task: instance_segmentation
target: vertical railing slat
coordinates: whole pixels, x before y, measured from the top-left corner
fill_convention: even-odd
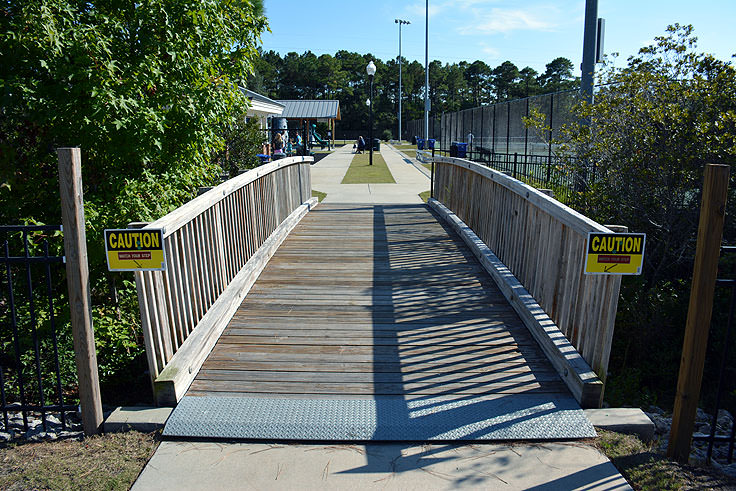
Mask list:
[[[548,212],[534,205],[523,195],[467,167],[461,159],[440,159],[435,162],[435,197],[451,210],[472,229],[509,269],[525,287],[596,372],[604,381],[610,352],[620,281],[620,277],[587,276],[582,273],[587,235],[570,227]]]
[[[167,272],[136,272],[135,276],[148,364],[153,380],[157,377],[227,286],[262,244],[295,209],[311,197],[310,160],[295,159],[291,162],[283,162],[266,171],[261,168],[249,171],[251,177],[239,185],[229,186],[230,181],[205,198],[198,198],[200,205],[190,207],[190,216],[178,210],[163,218],[178,221],[173,231],[164,230],[164,245],[167,257]]]
[[[153,379],[160,373],[158,359],[157,355],[155,350],[149,348],[155,345],[153,333],[154,325],[150,316],[149,311],[150,303],[148,297],[148,292],[145,286],[144,272],[138,271],[134,273],[135,278],[141,317],[141,326],[143,333],[146,350],[146,354],[149,370]]]

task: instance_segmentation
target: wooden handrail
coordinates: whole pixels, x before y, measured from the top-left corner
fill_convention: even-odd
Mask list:
[[[280,160],[254,169],[217,186],[149,225],[145,228],[163,228],[167,271],[136,272],[135,276],[149,368],[154,384],[154,394],[158,405],[175,404],[186,390],[237,307],[268,260],[288,232],[316,202],[311,196],[310,157],[293,157]]]
[[[608,228],[586,217],[530,186],[499,172],[463,159],[435,156],[434,197],[467,225],[519,281],[600,378],[605,382],[611,346],[621,278],[617,276],[599,275],[587,275],[583,274],[588,232],[612,232]]]

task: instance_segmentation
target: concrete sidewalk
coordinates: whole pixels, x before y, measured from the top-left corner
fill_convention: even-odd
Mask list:
[[[422,162],[420,162],[417,158],[409,156],[391,145],[387,145],[388,149],[399,155],[400,158],[406,163],[413,166],[415,168],[421,173],[425,175],[427,179],[431,179],[431,174],[430,170],[423,166]]]
[[[324,203],[410,204],[422,203],[419,193],[429,190],[430,184],[430,179],[405,160],[402,155],[393,148],[386,145],[381,145],[381,153],[396,182],[395,184],[340,184],[352,160],[353,156],[351,145],[345,145],[312,166],[312,189],[327,193]]]
[[[432,490],[439,489],[547,490],[628,490],[632,489],[609,461],[592,446],[576,443],[443,445],[361,444],[294,445],[258,443],[169,442],[162,442],[132,488],[133,491],[161,490],[196,490],[287,489],[291,490],[360,489]]]

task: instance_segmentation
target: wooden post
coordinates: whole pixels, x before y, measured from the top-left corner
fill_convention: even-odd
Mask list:
[[[705,169],[702,199],[693,276],[690,299],[673,415],[673,420],[667,454],[671,458],[683,463],[688,461],[692,435],[699,398],[712,311],[714,293],[724,221],[730,166],[709,164]]]
[[[83,201],[81,167],[81,153],[79,148],[57,148],[63,229],[69,302],[79,388],[83,427],[86,435],[98,434],[103,421],[97,362],[92,321]]]

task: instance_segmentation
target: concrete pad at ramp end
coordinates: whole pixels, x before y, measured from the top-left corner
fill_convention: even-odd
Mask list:
[[[395,444],[343,445],[339,444],[297,445],[253,443],[174,442],[164,441],[159,447],[132,488],[136,491],[152,490],[221,489],[372,489],[431,490],[435,489],[562,490],[628,490],[632,489],[606,457],[591,446],[577,443],[503,444],[464,445],[444,444],[419,445]]]

